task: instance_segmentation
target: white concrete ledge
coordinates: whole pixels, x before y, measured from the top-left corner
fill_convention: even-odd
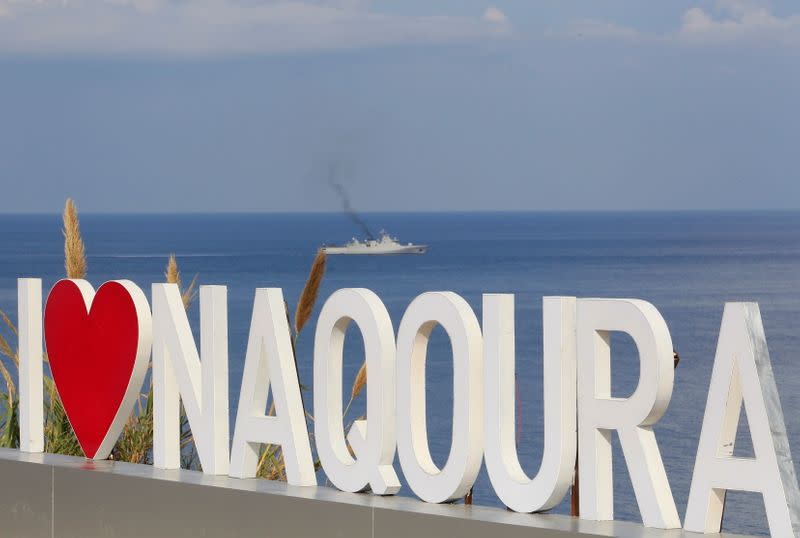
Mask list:
[[[636,538],[669,538],[710,536],[732,538],[736,535],[700,535],[679,530],[662,531],[627,522],[590,522],[559,515],[518,514],[497,508],[459,505],[431,505],[414,499],[343,493],[327,487],[293,487],[281,482],[206,476],[199,472],[182,470],[166,471],[149,466],[106,461],[96,462],[59,455],[22,453],[16,450],[0,449],[0,534],[17,537],[179,537],[217,536],[390,538],[411,536],[424,537],[556,538],[571,536],[588,536]]]

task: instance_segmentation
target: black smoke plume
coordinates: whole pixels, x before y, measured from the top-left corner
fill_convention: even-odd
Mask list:
[[[344,212],[351,220],[355,224],[361,229],[368,239],[374,240],[375,238],[368,226],[353,208],[351,204],[349,196],[344,186],[336,180],[336,166],[331,166],[329,173],[329,183],[336,193],[340,200]]]

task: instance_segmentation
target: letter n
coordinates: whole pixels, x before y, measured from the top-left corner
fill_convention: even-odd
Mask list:
[[[155,467],[166,469],[180,468],[181,452],[180,402],[184,407],[203,472],[216,475],[227,474],[229,463],[228,349],[227,320],[227,289],[223,286],[200,286],[200,324],[201,350],[199,356],[178,287],[174,284],[154,284],[152,288],[153,314],[153,356],[154,440],[153,457]]]

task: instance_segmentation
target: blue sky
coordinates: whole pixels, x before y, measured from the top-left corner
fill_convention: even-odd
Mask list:
[[[331,174],[349,189],[354,207],[366,211],[427,210],[800,209],[800,4],[787,1],[708,0],[656,2],[633,0],[598,1],[362,0],[0,0],[0,212],[57,211],[67,196],[75,197],[83,211],[325,211],[339,208],[328,180]]]

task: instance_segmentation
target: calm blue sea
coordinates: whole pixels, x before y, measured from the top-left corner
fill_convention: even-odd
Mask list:
[[[760,304],[793,450],[800,454],[800,364],[797,356],[800,345],[800,213],[661,213],[421,214],[366,214],[365,219],[375,231],[383,227],[403,240],[431,244],[429,254],[419,257],[330,257],[321,299],[341,287],[368,287],[381,295],[397,325],[407,304],[418,294],[430,290],[451,290],[465,296],[480,317],[482,292],[516,293],[518,372],[522,405],[521,460],[531,474],[538,468],[542,445],[541,298],[545,295],[563,295],[642,298],[653,303],[665,317],[681,359],[670,409],[655,429],[680,513],[684,512],[723,305],[727,301],[756,301]],[[130,278],[148,292],[151,283],[161,281],[168,254],[175,252],[186,280],[196,273],[201,284],[225,284],[229,288],[231,409],[235,409],[255,287],[281,287],[293,308],[318,245],[345,241],[359,231],[343,214],[295,215],[83,216],[81,221],[88,254],[90,280],[96,285],[109,279]],[[0,216],[0,309],[16,309],[16,279],[21,276],[39,276],[47,289],[63,274],[63,251],[59,216]],[[428,366],[428,425],[434,459],[443,464],[449,451],[452,380],[448,340],[440,330],[432,338]],[[730,494],[724,528],[741,533],[766,533],[764,509],[759,495]],[[639,372],[630,341],[614,339],[613,376],[614,395],[623,396],[632,393]],[[619,519],[640,519],[620,450],[615,453],[616,514]],[[310,385],[313,325],[299,339],[299,360],[301,380]],[[364,356],[357,332],[348,332],[346,385],[350,383]],[[475,488],[476,503],[498,505],[484,472]],[[748,455],[749,433],[742,431],[737,452]],[[568,511],[568,499],[557,511]],[[197,307],[192,312],[196,328]]]

